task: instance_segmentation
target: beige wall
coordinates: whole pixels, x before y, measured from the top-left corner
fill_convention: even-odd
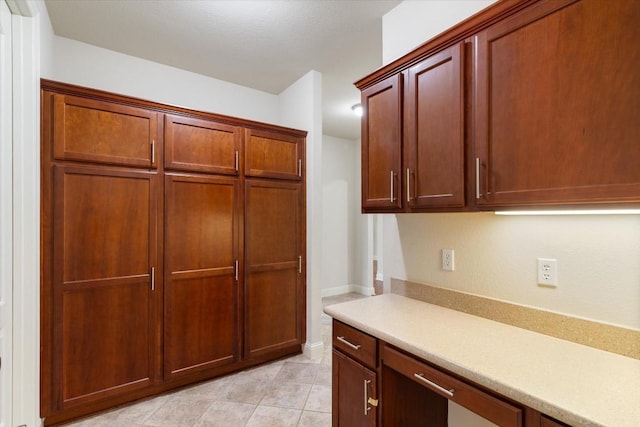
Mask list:
[[[394,277],[472,293],[603,322],[640,329],[640,215],[616,216],[612,215],[539,217],[500,217],[490,213],[384,215],[384,248],[385,282]],[[442,23],[437,16],[462,18],[460,8],[467,7],[468,15],[490,2],[472,1],[431,1],[427,2],[405,1],[384,17],[383,41],[386,62],[418,46],[416,28],[421,28],[423,42],[440,32]],[[556,289],[538,286],[536,278],[536,257],[557,258],[559,283]],[[456,272],[445,272],[440,269],[440,251],[443,247],[455,250]]]

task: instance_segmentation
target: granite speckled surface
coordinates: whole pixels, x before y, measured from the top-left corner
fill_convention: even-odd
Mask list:
[[[413,282],[391,278],[391,292],[400,295],[507,324],[611,352],[635,358],[640,360],[640,331],[597,322],[498,300],[490,298]]]
[[[385,294],[379,296],[327,306],[324,311],[332,317],[407,351],[423,359],[560,420],[575,426],[640,427],[640,360],[604,351],[457,311],[394,294]]]

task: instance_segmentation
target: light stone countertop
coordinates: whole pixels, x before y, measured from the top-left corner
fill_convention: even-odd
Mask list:
[[[600,350],[398,295],[385,294],[368,298],[327,306],[324,310],[330,316],[447,370],[550,416],[574,426],[640,427],[640,360]]]

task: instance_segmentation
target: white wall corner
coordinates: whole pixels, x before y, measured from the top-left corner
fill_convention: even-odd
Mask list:
[[[39,128],[40,24],[39,16],[25,17],[13,15],[12,19],[13,107],[13,237],[13,392],[13,425],[37,426],[42,424],[39,414],[39,345],[40,221],[40,132]]]
[[[303,350],[303,354],[311,359],[321,359],[324,355],[324,344],[322,341],[316,342],[311,342],[307,341],[307,342],[304,346]]]

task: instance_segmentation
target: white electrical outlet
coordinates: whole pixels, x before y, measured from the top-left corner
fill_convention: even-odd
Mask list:
[[[538,284],[541,285],[553,287],[556,287],[558,283],[558,279],[557,260],[548,258],[537,258],[537,268]]]
[[[454,260],[454,250],[452,249],[442,249],[442,269],[446,271],[454,271],[455,267]]]

